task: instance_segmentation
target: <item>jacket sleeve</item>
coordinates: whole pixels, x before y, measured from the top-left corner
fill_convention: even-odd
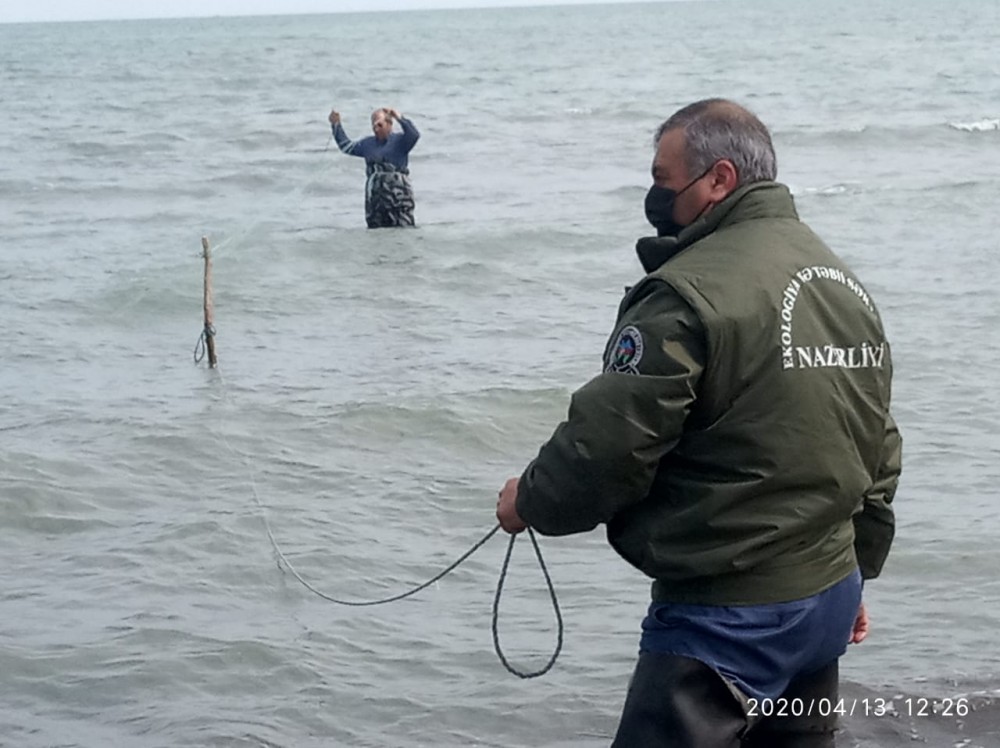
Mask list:
[[[891,415],[887,415],[885,436],[880,465],[874,484],[864,497],[861,511],[854,515],[855,549],[863,579],[873,579],[879,576],[894,537],[895,521],[892,503],[896,491],[901,470],[902,440],[897,426]]]
[[[408,118],[402,117],[399,120],[402,131],[402,140],[405,151],[408,152],[413,148],[419,139],[420,133],[412,122]]]
[[[647,281],[632,292],[643,297],[629,302],[605,351],[605,370],[573,394],[567,416],[522,475],[516,505],[519,516],[530,526],[544,534],[559,535],[588,531],[646,497],[661,459],[678,443],[686,416],[694,399],[706,358],[703,327],[693,309],[662,281]]]
[[[332,126],[332,132],[335,140],[340,150],[346,154],[365,158],[367,150],[365,146],[367,138],[360,141],[352,141],[346,134],[340,123]]]

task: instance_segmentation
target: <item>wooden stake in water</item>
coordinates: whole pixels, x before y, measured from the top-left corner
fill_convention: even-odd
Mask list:
[[[208,240],[203,236],[201,240],[203,249],[203,255],[205,263],[204,280],[204,334],[210,368],[215,368],[217,364],[214,339],[215,335],[211,277],[211,252]]]

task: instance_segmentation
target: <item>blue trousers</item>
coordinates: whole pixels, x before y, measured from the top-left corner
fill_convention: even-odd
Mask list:
[[[656,652],[693,658],[708,664],[736,686],[748,697],[760,700],[777,698],[797,675],[816,671],[839,658],[846,650],[861,601],[862,585],[860,573],[856,571],[824,592],[803,599],[773,604],[744,606],[715,606],[662,603],[652,603],[642,626],[640,652]]]
[[[829,589],[805,599],[769,605],[739,606],[707,606],[653,602],[643,623],[640,653],[613,748],[832,748],[834,744],[840,656],[845,652],[861,600],[861,578],[857,571]],[[809,714],[770,716],[776,704],[812,705]],[[825,709],[816,708],[825,699]]]

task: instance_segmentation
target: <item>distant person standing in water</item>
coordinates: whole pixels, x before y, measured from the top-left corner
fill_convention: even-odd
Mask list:
[[[329,118],[334,138],[342,153],[365,158],[367,177],[365,195],[366,220],[368,228],[399,227],[414,226],[414,200],[408,166],[408,155],[421,136],[413,123],[393,108],[380,108],[372,112],[371,119],[373,135],[354,142],[343,131],[339,112],[331,110]],[[392,133],[393,119],[401,125],[402,133]]]

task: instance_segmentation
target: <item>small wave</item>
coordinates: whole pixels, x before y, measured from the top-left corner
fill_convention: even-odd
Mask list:
[[[188,143],[192,142],[190,138],[180,133],[163,131],[150,131],[141,135],[137,139],[141,142],[168,143]]]
[[[101,103],[102,108],[107,112],[130,112],[135,110],[135,104],[130,104],[120,103],[112,101],[105,101]]]
[[[956,130],[967,132],[979,132],[996,131],[1000,130],[1000,119],[983,119],[978,121],[966,123],[960,122],[951,122],[947,125]]]
[[[36,514],[9,519],[4,522],[6,527],[46,536],[83,533],[98,528],[110,528],[114,525],[106,520],[94,519],[89,519],[67,516]]]
[[[114,145],[93,141],[77,141],[67,143],[65,147],[73,153],[82,157],[94,158],[117,155],[120,146],[116,144]]]
[[[618,198],[625,198],[630,200],[641,199],[648,192],[648,187],[640,184],[623,184],[603,191],[603,196]]]
[[[772,135],[785,143],[798,145],[813,144],[818,142],[828,144],[893,146],[903,143],[910,145],[917,143],[928,145],[948,142],[948,137],[955,137],[956,132],[994,132],[1000,130],[1000,119],[985,118],[979,121],[963,122],[944,122],[903,125],[877,124],[835,126],[828,128],[812,128],[776,130]]]
[[[815,195],[825,197],[838,196],[848,194],[860,194],[863,190],[863,186],[859,183],[838,183],[820,187],[806,187],[802,188],[790,187],[794,195]]]
[[[51,191],[55,189],[55,185],[51,183],[38,184],[28,180],[22,179],[0,179],[0,196],[20,196],[29,193],[41,190]]]
[[[870,183],[854,182],[836,183],[823,186],[802,186],[792,183],[787,184],[794,197],[836,198],[837,197],[889,192],[900,194],[904,193],[909,194],[934,193],[935,195],[960,193],[986,188],[991,190],[996,180],[963,179],[955,181],[945,178],[941,178],[927,183],[919,184]]]

